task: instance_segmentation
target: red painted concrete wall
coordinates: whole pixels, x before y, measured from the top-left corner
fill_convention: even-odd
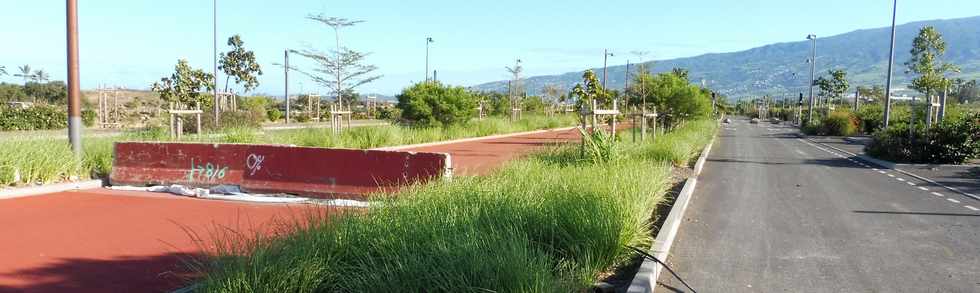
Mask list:
[[[264,145],[170,143],[148,143],[127,142],[115,144],[114,163],[109,182],[114,185],[133,185],[138,186],[179,184],[197,187],[210,187],[224,184],[241,186],[244,191],[258,193],[287,193],[328,198],[360,198],[367,193],[385,191],[416,182],[422,182],[450,175],[450,158],[448,154],[407,152],[316,148]]]

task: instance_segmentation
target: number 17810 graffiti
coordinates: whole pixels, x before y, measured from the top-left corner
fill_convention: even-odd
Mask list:
[[[223,167],[219,165],[208,163],[202,165],[200,164],[195,164],[194,160],[192,157],[190,169],[187,172],[187,180],[192,182],[197,181],[211,181],[225,178],[226,172],[229,168],[227,166]]]

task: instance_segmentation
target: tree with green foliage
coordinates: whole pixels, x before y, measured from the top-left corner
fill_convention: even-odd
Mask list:
[[[836,70],[828,70],[828,74],[829,78],[824,76],[819,77],[818,79],[814,81],[814,85],[819,87],[824,96],[832,101],[842,100],[849,88],[849,84],[846,71],[840,69]]]
[[[0,65],[0,76],[7,75],[8,75],[8,71],[7,73],[5,66]]]
[[[950,95],[956,99],[960,103],[965,103],[980,100],[980,87],[978,87],[978,80],[973,80],[967,81],[961,78],[957,78],[952,81],[951,91],[950,89]]]
[[[865,98],[870,98],[876,102],[884,101],[885,96],[883,87],[879,85],[875,85],[871,87],[858,86],[857,88],[858,94]]]
[[[911,89],[912,88],[928,96],[942,91],[951,84],[945,74],[959,72],[959,68],[953,64],[944,62],[942,58],[945,53],[946,47],[946,43],[943,39],[941,34],[933,26],[926,26],[921,29],[917,37],[914,39],[911,51],[911,58],[904,64],[909,67],[906,73],[915,74],[916,76],[912,81]]]
[[[47,72],[42,69],[38,69],[32,74],[33,78],[34,81],[38,83],[43,83],[50,80],[50,76]]]
[[[228,53],[221,53],[219,67],[226,75],[224,91],[228,92],[229,81],[231,77],[235,77],[235,83],[242,85],[245,93],[255,88],[259,85],[258,76],[263,74],[261,67],[256,61],[255,52],[244,49],[244,43],[239,35],[236,34],[228,39],[227,44],[233,48]]]
[[[19,77],[23,79],[25,84],[29,81],[34,79],[33,73],[30,66],[28,65],[18,66],[18,70],[20,73],[14,75],[15,77]]]
[[[686,81],[689,81],[689,70],[681,68],[673,68],[672,70],[672,74]]]
[[[397,97],[398,101],[397,108],[402,111],[402,118],[410,121],[419,126],[434,127],[465,123],[474,116],[477,105],[477,100],[473,93],[461,87],[446,86],[437,81],[418,83],[404,90]]]
[[[712,111],[710,93],[697,86],[690,84],[688,80],[683,78],[684,75],[671,72],[648,77],[641,75],[634,81],[633,86],[646,88],[646,100],[648,104],[655,107],[665,125],[671,126],[675,125],[680,121],[710,116]]]
[[[202,70],[191,68],[186,59],[180,59],[175,67],[175,72],[169,77],[163,77],[159,82],[152,84],[152,90],[160,94],[160,98],[167,102],[174,103],[178,103],[193,107],[199,106],[203,107],[208,106],[210,101],[203,92],[213,90],[215,85],[213,75]]]
[[[43,82],[45,83],[32,81],[24,85],[24,93],[28,96],[32,97],[35,103],[42,101],[51,104],[66,104],[67,100],[67,86],[63,81]]]
[[[576,106],[577,109],[581,109],[584,107],[591,107],[592,100],[596,100],[597,107],[604,108],[612,105],[612,95],[606,90],[602,86],[595,73],[591,70],[586,70],[583,75],[583,82],[576,85],[571,91],[570,96],[577,97]]]

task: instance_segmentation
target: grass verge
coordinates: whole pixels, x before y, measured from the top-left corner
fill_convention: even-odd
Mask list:
[[[513,163],[490,176],[457,178],[450,182],[439,182],[410,188],[393,197],[382,198],[366,212],[313,218],[271,235],[251,235],[247,237],[219,237],[211,257],[191,266],[203,277],[196,282],[197,292],[566,292],[583,291],[608,271],[629,261],[633,255],[624,245],[647,247],[652,239],[651,216],[658,205],[664,202],[671,164],[690,162],[717,131],[715,122],[706,120],[692,122],[652,142],[630,143],[623,141],[611,148],[617,154],[609,160],[582,160],[578,146],[568,145],[536,154]]]
[[[316,128],[264,132],[249,128],[229,128],[216,133],[201,136],[185,135],[183,141],[191,142],[280,144],[316,147],[351,148],[363,149],[421,143],[561,127],[575,125],[576,119],[573,115],[550,116],[528,115],[515,123],[503,118],[490,118],[472,121],[466,124],[440,128],[415,128],[396,126],[357,127],[335,135],[330,129]],[[145,130],[132,131],[118,137],[108,138],[84,137],[84,157],[79,163],[75,160],[65,138],[24,139],[0,141],[0,187],[19,185],[44,184],[61,182],[74,178],[103,178],[110,173],[112,161],[112,144],[117,141],[170,141],[166,129],[153,128]]]

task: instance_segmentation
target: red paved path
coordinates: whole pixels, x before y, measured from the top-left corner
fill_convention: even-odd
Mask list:
[[[182,261],[198,254],[202,250],[184,230],[191,229],[206,238],[216,225],[232,228],[239,231],[267,231],[280,222],[301,219],[314,210],[308,206],[268,205],[201,200],[138,192],[126,192],[103,190],[88,190],[0,201],[0,292],[157,292],[178,288],[181,283]],[[456,175],[482,175],[507,161],[545,145],[577,138],[579,133],[575,129],[411,149],[417,151],[451,152]]]

